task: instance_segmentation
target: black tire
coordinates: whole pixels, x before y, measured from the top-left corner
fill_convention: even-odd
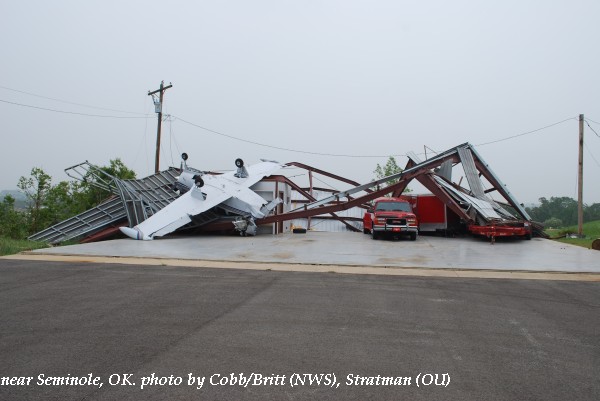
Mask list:
[[[181,157],[185,162],[188,158],[188,154],[186,153],[182,153]]]
[[[415,241],[417,238],[417,234],[416,232],[412,232],[411,234],[410,232],[410,239],[411,241]]]
[[[378,233],[374,230],[372,228],[371,232],[372,238],[373,240],[377,240],[379,237]]]
[[[200,175],[195,175],[193,178],[196,186],[199,188],[203,187],[204,186],[204,182]]]
[[[364,234],[369,234],[370,232],[368,229],[364,228],[363,231]]]
[[[235,164],[237,168],[240,168],[244,166],[244,163],[242,159],[241,158],[237,158],[235,161]]]

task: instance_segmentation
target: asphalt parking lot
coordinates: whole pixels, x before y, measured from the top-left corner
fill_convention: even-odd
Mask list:
[[[600,343],[599,283],[535,280],[477,279],[289,272],[185,267],[34,261],[0,259],[0,378],[31,377],[31,385],[0,385],[0,399],[82,400],[285,399],[299,400],[316,399],[361,400],[365,399],[486,400],[540,399],[549,400],[599,399]],[[52,385],[55,377],[77,377],[84,381],[97,376],[103,385]],[[398,377],[400,385],[383,385],[377,377]],[[189,385],[190,376],[205,379],[201,388],[196,381]],[[238,383],[250,377],[254,381],[245,388]],[[309,383],[307,378],[322,378],[321,384]],[[371,378],[355,386],[357,376]]]
[[[360,233],[310,233],[303,235],[266,235],[249,238],[213,236],[165,238],[147,242],[127,239],[52,248],[0,258],[0,322],[0,357],[4,361],[0,377],[0,399],[316,399],[598,399],[599,385],[593,373],[600,370],[598,295],[600,279],[600,253],[547,240],[488,242],[471,238],[420,237],[417,241],[374,241]]]

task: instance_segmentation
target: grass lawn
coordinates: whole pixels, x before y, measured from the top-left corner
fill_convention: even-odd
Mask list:
[[[0,237],[0,256],[16,254],[22,251],[26,251],[36,249],[49,247],[46,243],[26,240],[16,240],[4,237]]]
[[[560,238],[555,240],[560,242],[584,247],[591,248],[591,245],[594,240],[600,238],[600,220],[584,223],[583,232],[586,238]],[[552,238],[561,237],[571,233],[577,233],[578,229],[577,225],[558,229],[549,229],[544,231]]]

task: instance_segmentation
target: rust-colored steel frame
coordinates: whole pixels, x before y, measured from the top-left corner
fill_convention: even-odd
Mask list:
[[[256,224],[268,224],[281,220],[290,220],[334,212],[346,210],[355,206],[362,205],[367,202],[390,193],[399,188],[405,189],[409,180],[404,179],[400,179],[400,181],[388,187],[376,191],[372,191],[363,196],[351,199],[345,202],[341,202],[339,198],[344,198],[348,196],[347,192],[338,193],[325,202],[322,200],[309,205],[305,205],[301,208],[282,214],[275,216],[269,216],[265,218],[257,220]],[[333,200],[340,202],[332,205],[328,204]],[[321,204],[313,208],[309,208],[310,205]],[[376,186],[377,182],[373,182],[371,186]]]
[[[410,181],[415,178],[439,198],[454,212],[467,223],[472,222],[472,218],[466,213],[454,199],[450,196],[433,180],[431,170],[450,160],[454,163],[460,163],[458,149],[462,147],[468,147],[473,153],[477,169],[494,187],[526,220],[531,220],[526,212],[483,161],[479,155],[468,142],[441,153],[427,161],[417,164],[409,160],[405,170],[401,173],[392,175],[368,184],[360,185],[351,190],[337,193],[328,198],[276,216],[271,216],[258,220],[256,224],[267,224],[278,221],[309,217],[321,214],[341,211],[364,204],[378,197],[391,193],[397,196],[403,192]],[[398,179],[397,183],[378,190],[370,189],[393,179]],[[367,194],[353,199],[349,199],[350,194],[365,190]],[[287,165],[299,166],[301,163],[291,163]],[[347,202],[341,202],[341,198],[348,198]],[[329,204],[334,200],[340,202],[335,204]]]
[[[522,205],[520,205],[510,192],[505,185],[501,183],[499,179],[489,167],[482,159],[475,149],[471,147],[471,150],[473,154],[476,167],[486,179],[491,184],[520,215],[524,219],[529,221],[531,218]]]
[[[273,175],[262,180],[265,181],[273,181],[285,183],[298,192],[310,201],[314,202],[318,200],[296,184],[288,178],[284,176],[280,175]],[[345,218],[338,216],[333,212],[328,213],[334,218],[338,220],[351,230],[354,231],[359,232],[360,230],[354,226],[348,223]],[[288,220],[286,219],[280,220],[281,221]]]
[[[427,172],[416,177],[415,178],[426,188],[446,205],[451,210],[467,223],[472,222],[472,218],[460,206],[451,196],[438,185],[433,178],[431,172]],[[408,168],[414,166],[414,162],[410,159],[406,167]],[[399,196],[395,190],[394,196]]]
[[[406,188],[410,181],[415,178],[443,202],[466,223],[473,223],[472,217],[433,179],[432,170],[449,160],[456,164],[461,162],[457,150],[462,147],[468,147],[473,152],[475,164],[481,175],[485,177],[494,187],[525,220],[531,220],[526,212],[483,161],[479,155],[469,143],[464,143],[418,164],[409,160],[404,171],[366,184],[360,185],[354,181],[296,162],[289,163],[285,166],[294,166],[357,186],[349,190],[338,192],[327,198],[318,201],[309,193],[285,177],[281,176],[270,177],[264,180],[282,180],[313,203],[308,203],[297,209],[284,213],[273,215],[257,220],[256,224],[261,225],[325,214],[329,214],[353,229],[359,231],[341,218],[334,213],[357,206],[366,207],[367,202],[390,193],[398,197]],[[380,189],[372,189],[391,180],[398,180],[398,182]],[[229,228],[219,224],[210,224],[210,229]],[[353,199],[351,195],[361,191],[367,193]]]
[[[278,191],[277,184],[282,183],[286,184],[306,198],[306,201],[298,201],[298,203],[307,202],[309,205],[318,201],[313,195],[305,189],[301,187],[287,177],[282,175],[273,175],[262,180],[263,181],[276,183],[276,192]],[[359,185],[355,181],[312,167],[302,163],[292,162],[284,166],[293,166],[326,176],[352,185]],[[216,221],[205,225],[200,229],[207,231],[227,230],[231,228],[231,222]],[[361,231],[347,221],[355,220],[351,218],[338,216],[333,212],[320,212],[312,214],[309,217],[321,214],[330,214],[332,218],[337,220],[344,224],[349,229],[356,232]],[[270,217],[274,220],[266,222],[258,219],[257,224],[265,224],[278,223],[284,221],[291,220],[294,218],[281,218],[278,216],[287,216],[287,213],[280,214],[276,213]],[[335,190],[321,189],[325,191],[338,192]],[[363,205],[364,208],[368,207]]]
[[[290,166],[298,167],[305,170],[323,175],[351,185],[356,186],[361,185],[357,182],[349,179],[332,173],[327,172],[305,164],[297,162],[290,162],[285,165]]]
[[[275,216],[269,216],[263,219],[257,220],[256,224],[267,224],[283,220],[290,220],[334,212],[346,210],[352,207],[357,206],[391,192],[392,187],[388,187],[378,191],[371,192],[371,193],[361,197],[355,198],[346,202],[341,202],[337,204],[309,209],[306,206],[300,210],[299,209]],[[406,182],[403,180],[394,185],[397,187],[406,186]]]
[[[531,218],[522,206],[517,201],[503,183],[499,179],[470,143],[464,143],[444,153],[454,153],[453,163],[460,163],[460,158],[458,154],[458,149],[463,147],[468,148],[473,156],[475,166],[478,171],[480,177],[482,176],[493,186],[483,192],[487,193],[497,191],[520,216],[520,217],[530,222]],[[443,201],[447,199],[446,191],[442,190],[440,186],[433,180],[431,174],[417,177],[417,180]],[[462,210],[454,201],[454,205],[450,208],[463,218],[465,218],[464,211],[462,214],[457,212],[456,206]],[[451,184],[464,192],[467,191],[459,185]],[[440,191],[435,192],[435,187],[439,188]],[[429,181],[428,185],[425,185],[425,181]],[[453,203],[447,204],[450,206]],[[464,221],[470,221],[466,219]]]
[[[312,190],[317,190],[330,192],[335,193],[339,192],[338,190],[332,189],[314,187],[312,184],[312,173],[316,173],[354,186],[359,186],[360,184],[353,180],[310,166],[302,163],[296,162],[290,162],[284,165],[287,166],[292,166],[307,170],[309,174],[310,187],[309,190],[312,195]],[[364,192],[371,192],[371,189],[367,188]],[[349,195],[348,200],[352,199]]]

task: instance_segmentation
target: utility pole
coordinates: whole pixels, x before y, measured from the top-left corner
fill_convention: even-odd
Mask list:
[[[159,172],[160,143],[161,139],[162,112],[163,96],[166,90],[172,87],[172,83],[167,86],[164,86],[164,81],[161,81],[160,88],[152,92],[148,90],[148,95],[153,97],[155,108],[155,112],[158,113],[157,139],[156,143],[155,166],[155,173]],[[157,93],[159,93],[159,99],[157,100],[155,96],[153,96]]]
[[[578,169],[578,235],[581,239],[583,236],[583,157],[584,135],[584,114],[579,114],[579,146]]]

